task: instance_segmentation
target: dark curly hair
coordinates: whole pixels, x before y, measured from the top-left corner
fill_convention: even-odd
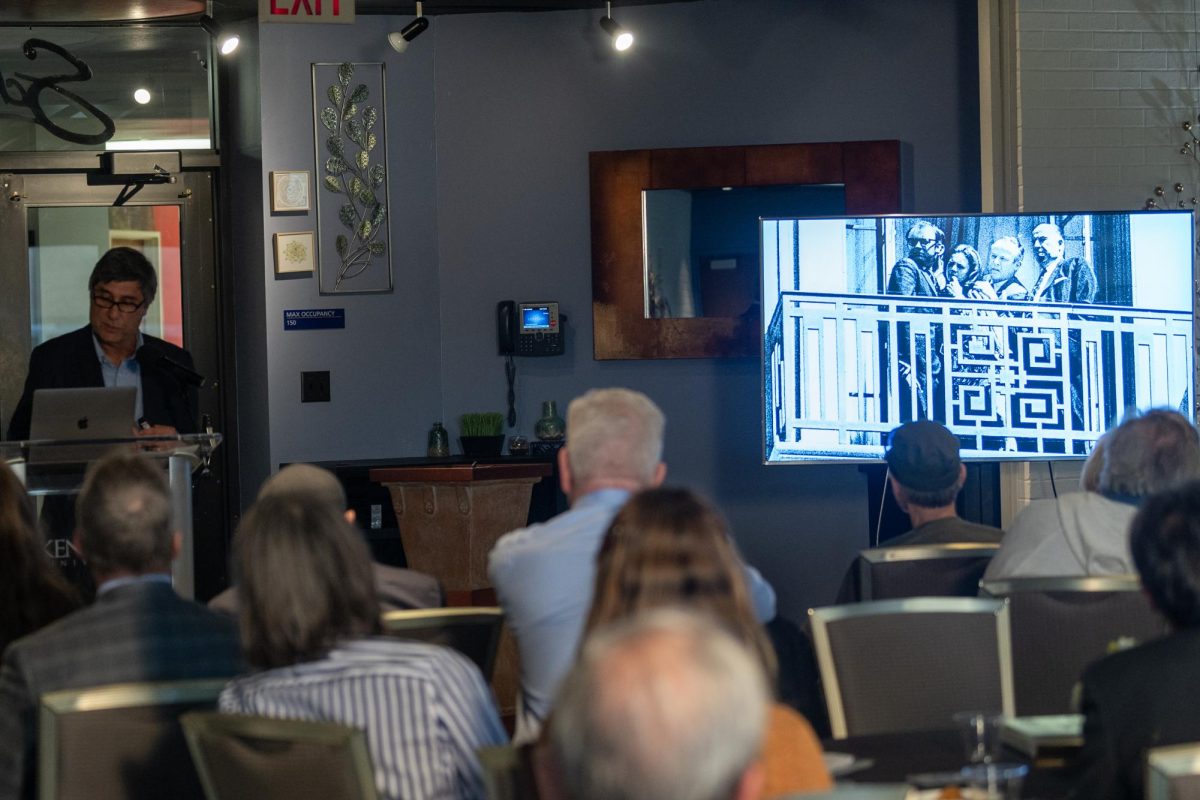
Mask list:
[[[1193,481],[1170,490],[1148,497],[1131,524],[1131,551],[1144,588],[1159,611],[1177,628],[1200,626],[1200,481]]]

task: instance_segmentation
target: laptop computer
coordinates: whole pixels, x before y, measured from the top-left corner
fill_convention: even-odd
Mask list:
[[[34,392],[31,412],[30,439],[66,441],[131,437],[133,433],[136,404],[136,387],[41,389]],[[59,464],[89,462],[114,445],[100,445],[56,446],[32,448],[28,462],[39,464]]]

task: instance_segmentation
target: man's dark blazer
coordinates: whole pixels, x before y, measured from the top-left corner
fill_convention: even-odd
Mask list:
[[[141,582],[115,588],[99,596],[95,603],[11,644],[4,653],[0,674],[0,798],[31,796],[36,762],[36,715],[40,696],[50,691],[131,682],[231,677],[243,670],[235,624],[231,619],[179,597],[167,582]]]
[[[36,347],[32,352],[23,393],[10,422],[7,435],[9,440],[28,439],[34,390],[45,388],[71,388],[104,387],[104,382],[90,326],[85,327],[52,339]],[[170,425],[181,433],[194,433],[197,429],[194,410],[196,406],[192,390],[163,369],[150,365],[141,365],[143,415],[151,424]],[[194,363],[187,351],[155,337],[143,334],[145,343],[191,369]]]
[[[1138,800],[1144,796],[1145,754],[1150,747],[1200,741],[1200,696],[1195,681],[1200,672],[1200,628],[1181,629],[1165,637],[1102,659],[1087,669],[1083,677],[1084,747],[1080,757],[1081,781],[1073,796],[1083,800]]]

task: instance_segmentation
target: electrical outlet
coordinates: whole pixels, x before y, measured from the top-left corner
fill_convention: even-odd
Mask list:
[[[301,372],[301,403],[320,402],[330,402],[331,398],[330,383],[330,371],[325,371]]]

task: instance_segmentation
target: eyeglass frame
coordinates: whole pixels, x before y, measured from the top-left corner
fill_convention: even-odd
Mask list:
[[[101,295],[93,291],[90,295],[92,303],[98,308],[105,311],[109,310],[115,306],[121,313],[128,314],[136,313],[141,308],[147,305],[145,298],[135,304],[131,301],[127,300],[118,300],[106,295]]]

